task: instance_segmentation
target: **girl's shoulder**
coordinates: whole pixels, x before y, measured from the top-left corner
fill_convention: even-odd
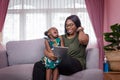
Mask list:
[[[55,39],[58,43],[59,42],[61,41],[61,38],[59,37]]]
[[[51,39],[47,37],[44,37],[45,41],[50,42],[51,42]]]

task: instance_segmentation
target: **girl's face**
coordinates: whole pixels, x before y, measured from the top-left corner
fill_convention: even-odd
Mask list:
[[[49,36],[52,38],[57,38],[58,36],[58,30],[54,27],[52,27],[49,31]]]
[[[72,20],[68,19],[66,22],[66,27],[65,27],[67,31],[68,34],[71,35],[75,33],[76,33],[77,27],[76,26]]]

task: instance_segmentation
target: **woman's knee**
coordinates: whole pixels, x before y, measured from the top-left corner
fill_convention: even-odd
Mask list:
[[[43,63],[40,61],[38,63],[37,61],[34,65],[34,68],[45,68]]]

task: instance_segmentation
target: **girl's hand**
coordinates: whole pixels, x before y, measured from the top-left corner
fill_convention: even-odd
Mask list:
[[[52,52],[52,55],[50,57],[51,60],[56,60],[57,58]]]
[[[49,59],[53,60],[56,60],[57,58],[52,51],[48,51],[46,48],[44,51],[45,57],[46,55]]]
[[[57,58],[53,53],[49,53],[48,57],[52,60],[56,60]]]

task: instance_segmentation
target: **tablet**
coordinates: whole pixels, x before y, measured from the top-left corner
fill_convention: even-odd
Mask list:
[[[68,48],[69,47],[62,47],[58,46],[60,47],[54,47],[53,52],[55,56],[60,57],[61,57],[65,54],[67,54]]]

